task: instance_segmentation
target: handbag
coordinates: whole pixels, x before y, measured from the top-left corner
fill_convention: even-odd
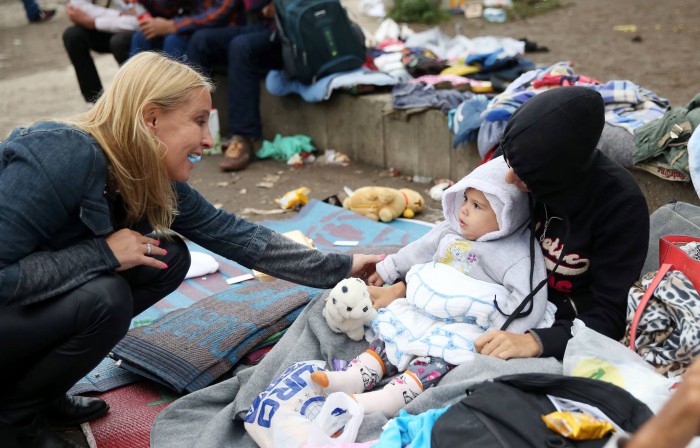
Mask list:
[[[680,235],[668,235],[659,238],[659,263],[660,267],[641,299],[630,327],[630,348],[636,352],[635,342],[637,326],[645,308],[649,300],[669,270],[677,270],[683,272],[693,285],[696,291],[700,292],[700,260],[693,259],[684,251],[679,247],[691,242],[696,242],[700,243],[700,238]]]

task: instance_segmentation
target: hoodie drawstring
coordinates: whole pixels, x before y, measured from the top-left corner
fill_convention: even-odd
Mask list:
[[[531,291],[521,302],[510,315],[502,311],[494,298],[495,307],[502,315],[507,316],[506,322],[501,326],[500,330],[505,331],[510,324],[517,318],[526,317],[532,312],[534,297],[542,288],[552,278],[560,264],[564,256],[564,244],[562,245],[562,249],[558,258],[550,274],[544,279],[532,290],[532,284],[534,272],[534,253],[536,241],[535,236],[535,224],[531,218],[530,231],[530,285]],[[565,227],[565,237],[562,241],[564,243],[568,241],[570,229],[570,224],[568,219],[564,219]],[[534,201],[530,195],[530,202],[531,216],[534,216]],[[530,305],[527,311],[523,311],[528,304]]]

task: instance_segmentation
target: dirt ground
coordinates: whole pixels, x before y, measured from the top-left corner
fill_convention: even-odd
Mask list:
[[[525,20],[492,25],[479,19],[468,20],[455,16],[451,22],[440,26],[447,34],[454,35],[457,26],[468,37],[495,35],[529,39],[549,48],[549,52],[529,55],[538,65],[570,60],[578,72],[601,80],[628,79],[670,100],[673,106],[685,105],[700,89],[700,11],[697,0],[578,0],[569,7]],[[67,0],[39,0],[44,7],[56,7],[60,12],[48,23],[33,26],[26,23],[21,3],[16,0],[0,0],[0,136],[4,136],[13,127],[30,123],[42,117],[71,115],[87,108],[80,95],[72,68],[63,48],[61,34],[70,25],[63,8]],[[190,182],[211,201],[239,214],[246,208],[273,210],[277,208],[273,201],[287,191],[303,185],[310,188],[312,197],[322,199],[332,195],[343,197],[343,185],[354,189],[368,184],[413,188],[427,195],[427,185],[408,182],[404,177],[390,177],[382,170],[356,163],[344,167],[315,164],[295,169],[274,161],[257,161],[248,169],[236,175],[218,172],[218,156],[205,158],[194,173]],[[380,20],[361,16],[357,11],[360,0],[345,0],[352,16],[370,32],[376,30]],[[95,58],[104,83],[110,82],[117,65],[109,55]],[[428,199],[422,219],[434,221],[440,218],[440,203]],[[255,186],[267,175],[279,176],[270,190]],[[246,216],[254,220],[285,217],[290,215],[262,215],[251,213]],[[637,30],[629,32],[614,30],[618,25],[634,25]],[[415,25],[417,31],[429,28]]]

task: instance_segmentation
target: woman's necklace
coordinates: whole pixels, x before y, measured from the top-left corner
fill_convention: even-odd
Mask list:
[[[539,241],[541,244],[545,238],[546,234],[547,231],[551,221],[554,219],[562,220],[562,218],[554,216],[550,217],[548,217],[548,212],[547,208],[545,204],[543,204],[544,209],[545,213],[545,222],[542,235],[540,236]]]

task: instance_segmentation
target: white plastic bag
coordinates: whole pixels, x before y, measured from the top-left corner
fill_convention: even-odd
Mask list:
[[[247,432],[261,448],[274,448],[278,447],[295,448],[303,446],[307,439],[312,420],[319,414],[326,399],[320,387],[309,378],[314,371],[324,370],[325,362],[314,359],[314,361],[297,362],[292,365],[268,386],[266,390],[259,394],[249,410],[244,420],[244,426]]]
[[[313,446],[322,446],[348,444],[355,442],[358,432],[364,416],[364,406],[358,403],[346,393],[336,392],[327,396],[323,407],[316,418],[312,422],[309,431],[307,444]]]
[[[590,378],[606,381],[622,388],[644,403],[656,414],[665,402],[672,394],[671,389],[677,380],[668,378],[655,372],[654,368],[633,351],[616,341],[586,327],[582,321],[575,319],[572,331],[573,337],[568,342],[563,361],[563,371],[564,375]]]
[[[187,279],[207,275],[218,271],[220,265],[213,256],[202,252],[194,251],[190,251],[191,263],[185,278]]]
[[[220,124],[219,119],[218,110],[212,107],[210,114],[208,125],[214,142],[213,148],[204,149],[203,152],[206,155],[216,155],[222,153],[222,148],[220,130]]]

